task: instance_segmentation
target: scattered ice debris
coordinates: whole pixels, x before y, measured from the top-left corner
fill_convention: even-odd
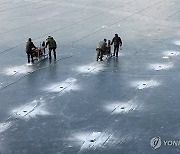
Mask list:
[[[83,133],[78,133],[74,134],[72,139],[70,140],[73,141],[74,141],[74,143],[79,145],[80,146],[82,151],[85,150],[93,149],[94,150],[98,148],[106,148],[106,145],[110,146],[114,144],[113,143],[117,142],[117,141],[113,136],[113,134],[105,132],[81,132]]]
[[[106,28],[108,26],[102,26],[102,28]]]
[[[32,68],[25,66],[16,66],[12,67],[6,68],[2,71],[3,74],[8,75],[12,75],[19,74],[17,75],[24,74],[28,73],[32,71]]]
[[[74,78],[69,78],[64,81],[59,83],[55,83],[50,85],[44,89],[45,91],[52,92],[68,92],[72,90],[78,90],[80,89],[78,85],[77,85],[74,83],[78,80]]]
[[[169,59],[169,57],[168,56],[164,56],[161,58],[165,59]]]
[[[127,113],[132,112],[130,111],[138,110],[140,109],[140,105],[138,101],[136,100],[131,100],[127,102],[117,102],[119,101],[113,102],[109,102],[109,103],[105,105],[105,109],[112,114]]]
[[[135,88],[139,89],[151,88],[159,86],[160,84],[158,81],[154,80],[144,80],[140,81],[136,81],[132,83],[132,86],[137,87]]]
[[[97,65],[97,63],[95,66],[95,63],[91,63],[91,64],[80,66],[76,68],[77,71],[81,73],[89,73],[96,74],[100,71],[105,69],[102,63]]]
[[[167,58],[168,55],[168,57],[177,56],[180,54],[180,52],[178,51],[165,51],[164,54]]]
[[[4,132],[5,131],[11,127],[12,126],[12,122],[3,122],[5,123],[0,123],[0,133]]]
[[[177,40],[172,42],[176,45],[180,45],[180,40]]]
[[[23,118],[28,119],[26,118],[31,118],[35,117],[39,115],[52,115],[47,111],[46,110],[44,105],[44,101],[42,100],[35,100],[29,103],[24,105],[12,110],[11,113],[14,117],[19,118]]]
[[[167,63],[165,64],[159,63],[155,64],[150,64],[149,67],[150,69],[157,70],[157,71],[160,70],[168,70],[172,68],[173,67],[173,63]]]

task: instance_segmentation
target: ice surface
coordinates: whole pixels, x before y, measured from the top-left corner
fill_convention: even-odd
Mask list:
[[[149,67],[151,69],[158,70],[156,71],[163,70],[168,70],[172,68],[173,68],[173,63],[169,63],[165,64],[161,63],[156,63],[158,64],[150,64]],[[164,59],[169,59],[166,57],[164,57]]]
[[[106,105],[105,108],[106,110],[112,114],[128,113],[133,111],[141,109],[139,107],[139,103],[135,100],[129,100],[131,101],[123,102],[108,102],[110,103]]]
[[[61,92],[65,93],[63,92],[68,92],[72,90],[79,90],[80,88],[76,83],[77,79],[73,78],[69,78],[64,81],[59,83],[55,83],[48,86],[49,87],[44,88],[45,91],[52,92]]]
[[[114,134],[109,134],[105,132],[83,132],[79,133],[73,134],[73,140],[71,137],[71,141],[76,141],[76,145],[77,143],[80,147],[81,145],[81,151],[82,151],[86,150],[91,149],[95,150],[99,148],[106,148],[107,145],[112,146],[113,143],[112,143],[115,138],[113,135]]]
[[[156,87],[160,85],[160,82],[159,82],[155,80],[151,80],[153,79],[149,80],[136,81],[132,83],[132,86],[137,87],[135,88],[142,90],[140,89],[152,88]]]
[[[165,140],[180,140],[179,132],[180,102],[179,87],[180,75],[180,52],[179,48],[180,42],[180,15],[179,10],[180,2],[176,0],[104,0],[48,0],[44,1],[40,0],[0,0],[0,32],[1,36],[0,47],[0,154],[23,154],[74,154],[78,153],[97,154],[162,154],[174,154],[179,153],[179,147],[161,145],[156,151],[151,148],[150,141],[153,137],[158,136]],[[27,56],[25,51],[26,42],[30,36],[35,45],[39,47],[41,42],[46,40],[48,35],[53,36],[57,43],[57,59],[54,61],[53,52],[51,61],[47,58],[39,62],[27,64]],[[102,62],[96,61],[96,44],[105,38],[111,41],[117,32],[124,42],[118,58],[114,57],[107,59],[105,55]],[[114,51],[113,44],[110,52]]]

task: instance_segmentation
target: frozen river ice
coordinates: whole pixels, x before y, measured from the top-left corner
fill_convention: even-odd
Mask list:
[[[180,0],[174,0],[62,0],[0,0],[0,32],[1,36],[0,47],[0,154],[74,154],[79,153],[98,154],[175,154],[180,152],[180,94],[180,60]],[[37,47],[49,35],[53,36],[57,43],[57,60],[45,59],[32,65],[28,65],[25,50],[25,43],[30,36]],[[101,62],[96,62],[96,46],[99,41],[106,38],[111,40],[116,32],[121,36],[123,43],[122,49],[118,58],[105,59]]]

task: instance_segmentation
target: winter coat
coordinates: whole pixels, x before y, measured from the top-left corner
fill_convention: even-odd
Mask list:
[[[28,41],[27,40],[26,47],[26,53],[31,53],[32,52],[32,48],[36,48],[34,44],[32,43],[34,42]]]
[[[57,45],[56,46],[56,41],[51,37],[49,38],[48,38],[46,43],[46,47],[49,46],[49,49],[56,49]]]
[[[104,41],[100,41],[98,44],[96,49],[99,49],[106,50],[106,43]]]
[[[122,43],[121,38],[119,37],[115,37],[112,39],[111,46],[114,42],[114,46],[119,46],[120,45],[121,47]]]

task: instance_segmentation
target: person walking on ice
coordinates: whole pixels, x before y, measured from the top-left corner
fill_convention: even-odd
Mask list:
[[[30,37],[26,43],[26,51],[28,59],[28,63],[30,63],[30,56],[31,58],[32,63],[34,63],[33,56],[33,51],[32,50],[33,48],[36,49],[36,47],[32,41],[32,40]]]
[[[54,55],[54,59],[56,59],[56,50],[57,46],[56,42],[53,37],[49,36],[48,37],[46,40],[47,40],[46,45],[46,47],[49,46],[49,59],[51,59],[51,51],[53,50]]]
[[[103,61],[102,57],[103,59],[103,55],[106,51],[106,45],[107,47],[106,39],[104,39],[104,40],[99,42],[96,49],[97,53],[97,60],[96,58],[97,62],[100,58],[100,61]]]
[[[119,47],[120,46],[121,48],[122,44],[122,41],[120,37],[119,38],[118,34],[115,34],[115,37],[112,39],[111,46],[114,42],[114,52],[113,56],[114,56],[118,57]]]

